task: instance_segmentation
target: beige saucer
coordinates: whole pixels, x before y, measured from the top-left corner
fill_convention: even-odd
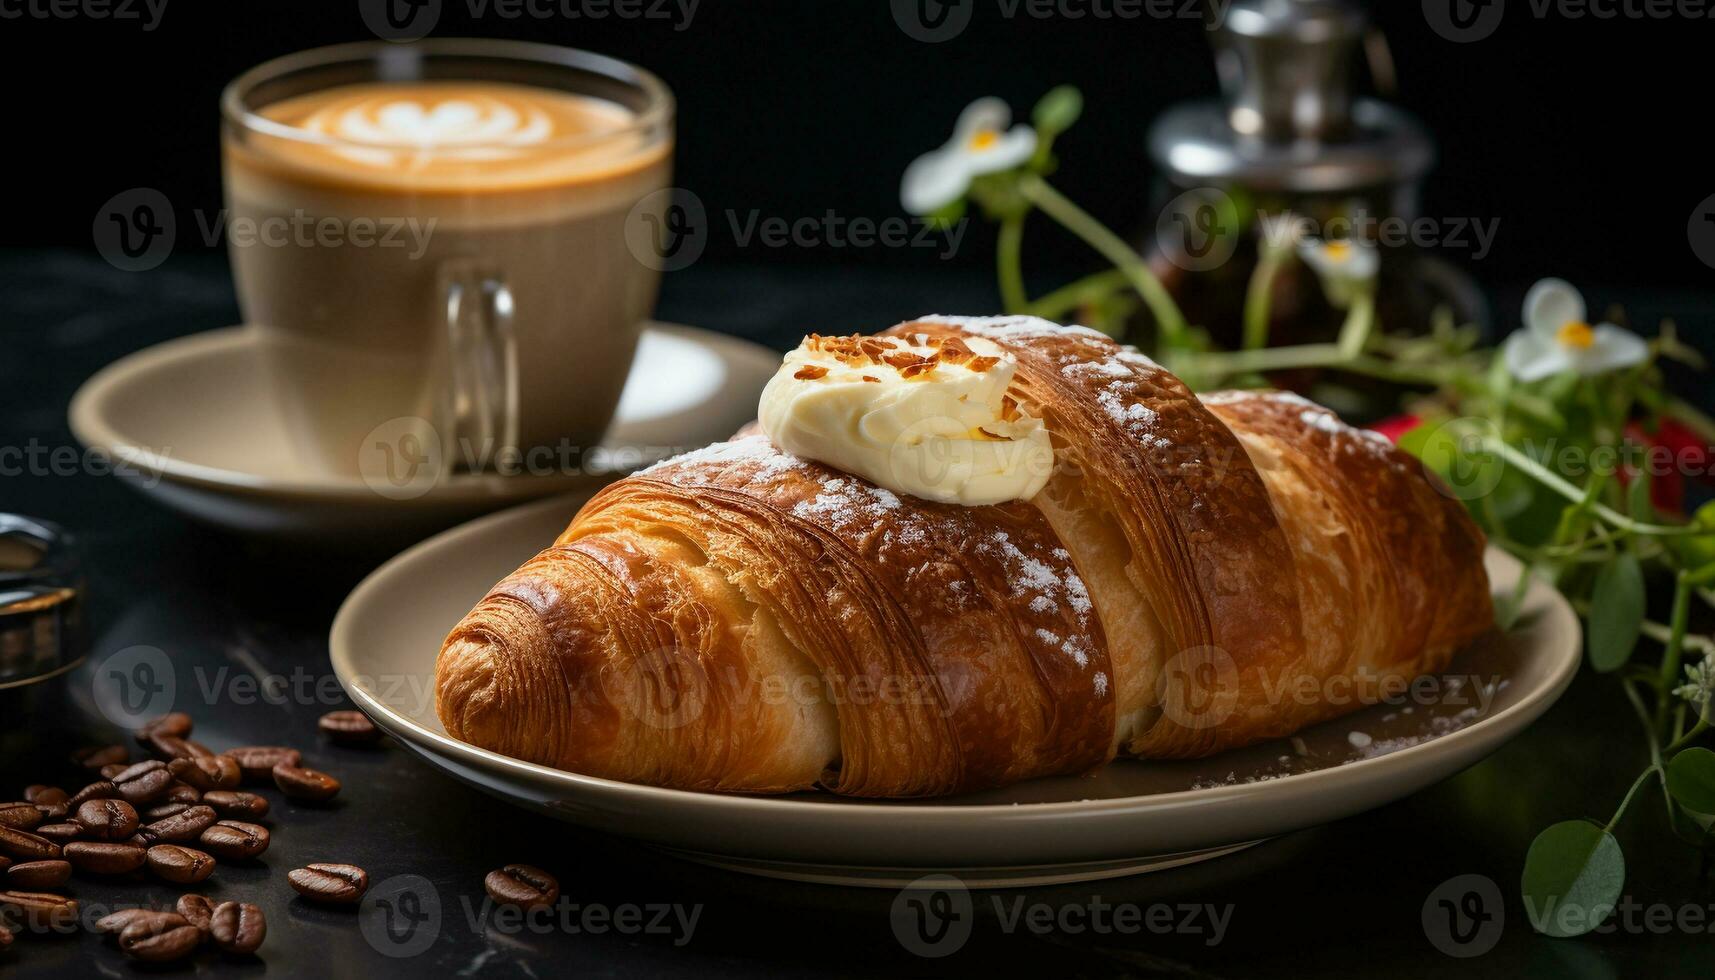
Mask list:
[[[271,408],[250,331],[235,327],[176,339],[122,358],[87,380],[71,402],[70,427],[79,440],[115,460],[114,473],[161,503],[197,519],[245,532],[296,535],[353,530],[432,529],[505,506],[550,495],[595,488],[631,468],[726,437],[754,417],[758,393],[779,365],[779,354],[749,342],[690,327],[651,322],[646,329],[612,427],[595,464],[579,470],[515,476],[451,474],[399,493],[356,476],[311,470],[296,462],[280,419]]]
[[[1549,708],[1580,666],[1580,629],[1561,594],[1541,582],[1531,584],[1520,625],[1507,635],[1496,633],[1466,649],[1427,695],[1370,707],[1302,732],[1297,739],[1266,743],[1191,762],[1116,762],[1094,778],[1052,778],[962,797],[921,801],[860,801],[819,794],[767,797],[707,794],[661,789],[567,773],[473,747],[446,736],[432,705],[434,663],[444,635],[490,587],[561,532],[582,501],[577,496],[534,503],[471,522],[415,546],[372,573],[346,600],[333,625],[330,641],[333,668],[351,698],[413,753],[472,786],[576,824],[643,841],[691,859],[761,875],[869,886],[898,886],[932,873],[954,873],[970,887],[1056,883],[1126,875],[1220,856],[1262,839],[1342,818],[1399,799],[1457,772],[1496,750]],[[1491,548],[1486,563],[1496,593],[1510,593],[1521,571],[1517,561]]]

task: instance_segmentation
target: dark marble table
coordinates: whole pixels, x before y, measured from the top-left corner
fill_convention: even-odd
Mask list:
[[[343,704],[327,663],[326,628],[348,588],[387,555],[315,541],[285,546],[244,540],[189,523],[152,505],[110,477],[0,476],[0,508],[52,519],[80,533],[88,562],[92,659],[139,643],[166,650],[181,675],[219,683],[216,697],[193,694],[199,737],[210,744],[295,743],[345,782],[337,804],[319,809],[276,805],[274,845],[258,865],[223,867],[205,891],[262,905],[271,931],[260,958],[233,961],[205,955],[176,970],[201,974],[360,977],[450,975],[481,977],[1005,973],[1052,975],[1293,976],[1711,976],[1715,946],[1708,931],[1650,930],[1641,911],[1630,929],[1576,940],[1550,940],[1532,933],[1516,889],[1526,847],[1538,829],[1559,819],[1608,814],[1643,762],[1643,744],[1612,680],[1587,675],[1530,731],[1485,762],[1403,802],[1205,864],[1125,880],[974,895],[970,939],[948,957],[926,960],[908,950],[893,927],[894,893],[789,883],[712,870],[522,812],[455,782],[390,747],[340,750],[317,741],[315,718]],[[129,276],[76,253],[17,253],[0,259],[0,445],[75,446],[65,424],[66,403],[80,381],[112,359],[171,336],[227,325],[236,314],[219,260],[187,255],[149,276]],[[930,308],[990,308],[986,286],[892,275],[697,269],[670,280],[661,315],[781,344],[805,331],[861,330]],[[60,767],[70,745],[121,740],[123,734],[91,708],[89,666],[55,682],[0,694],[0,800]],[[377,879],[420,875],[442,913],[387,937],[365,929],[359,914],[305,905],[286,887],[285,870],[314,860],[360,863]],[[1698,910],[1705,930],[1715,927],[1715,888],[1667,831],[1661,805],[1637,805],[1619,831],[1628,859],[1627,895],[1646,906]],[[482,876],[491,868],[522,859],[556,871],[575,911],[540,931],[481,916]],[[1504,902],[1489,910],[1498,940],[1484,955],[1459,960],[1436,949],[1448,926],[1423,915],[1432,893],[1461,874],[1491,878]],[[94,936],[24,937],[0,957],[0,974],[27,978],[139,972]],[[178,888],[73,880],[85,905],[172,899]],[[285,698],[241,697],[240,676],[284,678]],[[1113,906],[1169,929],[1118,932]],[[1183,906],[1215,910],[1223,925],[1217,937],[1206,911],[1187,923]]]

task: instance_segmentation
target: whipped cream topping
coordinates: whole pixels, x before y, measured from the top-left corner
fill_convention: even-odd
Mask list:
[[[906,337],[823,337],[813,334],[785,357],[783,365],[762,393],[758,422],[773,443],[784,452],[818,461],[864,478],[881,487],[938,502],[976,506],[1031,498],[1044,487],[1055,465],[1050,437],[1041,420],[1023,413],[1008,393],[1018,363],[998,344],[976,337],[942,340],[919,334]]]

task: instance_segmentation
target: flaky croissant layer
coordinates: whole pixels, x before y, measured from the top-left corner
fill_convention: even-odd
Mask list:
[[[816,788],[866,797],[926,796],[973,790],[1045,775],[1091,772],[1118,756],[1195,757],[1277,736],[1355,709],[1419,675],[1434,672],[1493,622],[1480,535],[1458,502],[1438,492],[1415,461],[1378,435],[1347,427],[1325,409],[1286,393],[1221,392],[1200,399],[1159,365],[1093,331],[1026,318],[928,318],[889,330],[923,341],[980,336],[1017,358],[1011,397],[1054,435],[1055,472],[1031,501],[971,507],[925,501],[784,453],[755,433],[685,455],[613,484],[589,502],[555,543],[496,586],[448,636],[437,666],[437,709],[449,735],[510,756],[599,777],[686,789],[774,793]]]

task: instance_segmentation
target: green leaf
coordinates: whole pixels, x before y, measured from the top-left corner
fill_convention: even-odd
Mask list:
[[[1667,790],[1674,799],[1688,809],[1701,814],[1715,814],[1715,751],[1700,747],[1690,747],[1676,754],[1668,764],[1666,774]]]
[[[1608,672],[1624,665],[1630,658],[1637,643],[1645,612],[1645,590],[1642,572],[1637,557],[1630,552],[1622,552],[1601,568],[1594,585],[1588,621],[1587,652],[1590,663],[1597,671]]]
[[[1079,89],[1070,85],[1061,85],[1047,92],[1034,108],[1032,118],[1039,137],[1050,138],[1070,128],[1080,118],[1083,108],[1083,98]]]
[[[1619,842],[1605,830],[1588,821],[1576,820],[1554,824],[1538,834],[1527,854],[1521,884],[1528,917],[1536,931],[1559,938],[1581,935],[1596,928],[1612,913],[1624,886],[1625,863]]]
[[[932,229],[943,230],[955,226],[965,215],[967,211],[967,201],[963,196],[924,216],[924,220]]]
[[[1668,539],[1671,546],[1688,567],[1696,569],[1715,561],[1715,500],[1701,505],[1691,519],[1690,524],[1700,529],[1707,529],[1709,533],[1681,536]]]
[[[1695,813],[1676,801],[1670,804],[1670,823],[1676,835],[1685,842],[1700,849],[1715,847],[1715,816]]]

